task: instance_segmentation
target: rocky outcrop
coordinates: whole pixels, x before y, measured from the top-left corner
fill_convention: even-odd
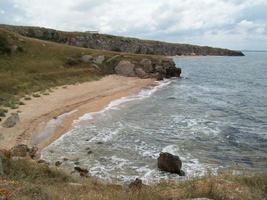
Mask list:
[[[18,113],[12,113],[10,117],[9,117],[3,122],[2,126],[5,128],[11,128],[13,127],[20,121]]]
[[[115,73],[119,74],[120,75],[132,77],[135,76],[142,78],[155,78],[158,80],[162,80],[163,78],[180,77],[181,71],[181,69],[176,67],[175,64],[172,59],[170,59],[164,58],[163,60],[159,59],[160,60],[155,60],[153,61],[148,59],[144,59],[139,62],[135,62],[127,60],[121,60],[117,65],[115,68]]]
[[[76,166],[75,168],[74,166],[74,170],[77,171],[80,175],[81,176],[88,176],[89,171],[86,169]]]
[[[34,157],[35,159],[38,149],[38,148],[34,146],[32,147],[31,148],[24,144],[19,144],[15,146],[10,149],[11,158],[12,157],[29,157],[33,159]]]
[[[141,179],[137,178],[136,177],[135,181],[134,181],[129,184],[129,188],[135,190],[140,190],[142,188],[143,184]]]
[[[18,33],[25,36],[30,37],[61,43],[82,47],[96,49],[124,52],[139,54],[144,54],[163,55],[167,56],[186,55],[194,56],[195,55],[205,55],[228,56],[243,56],[244,54],[240,51],[236,51],[225,49],[202,46],[183,44],[179,44],[163,42],[156,41],[142,40],[133,38],[121,37],[103,34],[90,33],[86,32],[73,32],[73,33],[54,30],[45,28],[35,27],[12,26],[6,25],[0,25],[0,27],[5,28]]]
[[[14,157],[25,157],[27,156],[29,151],[30,151],[30,149],[27,145],[23,144],[19,144],[11,148],[10,153],[11,151],[11,156]]]
[[[122,62],[121,60],[115,68],[115,72],[120,75],[132,77],[136,76],[135,71],[134,72],[135,65],[129,61],[127,60],[122,60]]]
[[[158,161],[158,167],[160,170],[172,173],[175,173],[181,176],[183,176],[185,175],[183,171],[181,170],[182,166],[182,162],[179,157],[171,154],[170,153],[162,152],[159,157],[157,161]]]

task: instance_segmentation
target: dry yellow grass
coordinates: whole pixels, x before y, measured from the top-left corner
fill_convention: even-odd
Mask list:
[[[78,178],[72,177],[59,170],[54,168],[50,168],[46,165],[27,160],[12,160],[4,158],[4,166],[5,176],[0,181],[0,194],[8,196],[11,199],[17,200],[26,199],[24,200],[37,199],[52,200],[56,199],[75,200],[79,199],[100,200],[141,200],[179,199],[200,198],[204,197],[219,200],[260,200],[266,198],[267,190],[267,174],[234,176],[230,173],[226,173],[215,176],[210,175],[200,178],[191,179],[179,182],[162,182],[158,184],[149,186],[143,186],[141,190],[131,190],[118,185],[108,184],[102,183],[91,177],[87,178]]]

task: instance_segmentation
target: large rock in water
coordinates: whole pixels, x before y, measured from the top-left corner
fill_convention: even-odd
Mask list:
[[[121,60],[115,68],[115,72],[120,75],[132,77],[136,75],[134,70],[135,66],[134,64],[127,60],[122,60],[122,62]]]
[[[159,157],[157,161],[158,161],[158,168],[161,170],[172,173],[175,173],[181,176],[185,174],[184,173],[181,169],[182,167],[182,162],[179,157],[166,152],[162,152]]]

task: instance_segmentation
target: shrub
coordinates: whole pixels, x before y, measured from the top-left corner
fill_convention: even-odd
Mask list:
[[[9,54],[11,53],[11,49],[7,38],[4,36],[0,35],[0,54]]]
[[[6,109],[0,108],[0,117],[5,117],[7,112],[9,111]]]
[[[31,100],[31,97],[28,97],[28,96],[23,99],[25,100]]]
[[[34,95],[33,93],[33,97],[37,98],[40,97],[40,94],[35,93]]]

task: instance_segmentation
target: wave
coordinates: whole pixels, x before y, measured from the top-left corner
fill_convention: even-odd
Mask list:
[[[79,118],[79,119],[74,121],[74,125],[84,121],[92,120],[94,117],[96,115],[105,113],[107,111],[111,110],[115,110],[120,109],[120,106],[133,101],[140,100],[150,97],[153,94],[162,88],[163,88],[172,83],[173,80],[171,79],[167,79],[162,81],[157,81],[155,82],[159,85],[153,86],[149,86],[143,89],[139,92],[136,94],[135,94],[115,100],[109,103],[105,108],[100,111],[96,112],[87,113]]]

